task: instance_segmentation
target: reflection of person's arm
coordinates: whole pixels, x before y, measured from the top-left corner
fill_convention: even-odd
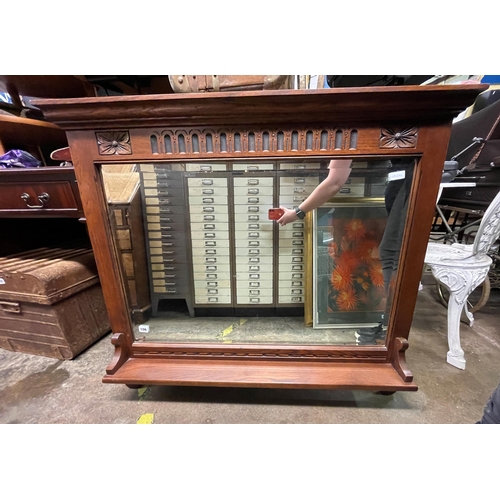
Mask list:
[[[329,167],[329,172],[327,178],[316,187],[306,200],[299,205],[300,210],[307,213],[317,208],[325,203],[338,193],[347,180],[350,174],[352,160],[342,160],[331,160]]]
[[[299,209],[306,213],[312,211],[325,203],[338,193],[347,180],[351,172],[351,166],[352,160],[336,159],[330,161],[328,175],[300,205]],[[295,221],[297,217],[295,210],[284,207],[279,207],[284,210],[284,214],[277,222],[282,225]]]

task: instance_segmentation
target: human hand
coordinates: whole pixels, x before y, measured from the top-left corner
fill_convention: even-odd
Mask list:
[[[295,210],[286,208],[282,206],[278,207],[284,211],[284,213],[281,218],[276,221],[279,225],[284,226],[289,223],[296,221],[298,218],[297,214],[296,214]]]

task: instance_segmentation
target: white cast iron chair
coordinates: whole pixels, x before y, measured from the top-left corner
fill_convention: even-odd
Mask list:
[[[425,258],[425,262],[430,268],[435,279],[449,290],[448,311],[447,315],[448,329],[448,340],[449,350],[447,354],[447,363],[464,370],[466,362],[460,343],[460,320],[463,309],[471,327],[474,321],[473,315],[468,311],[466,303],[468,297],[473,290],[483,282],[493,261],[487,254],[490,248],[500,235],[500,191],[494,199],[484,214],[474,240],[474,244],[467,245],[456,243],[449,245],[438,243],[429,242]]]

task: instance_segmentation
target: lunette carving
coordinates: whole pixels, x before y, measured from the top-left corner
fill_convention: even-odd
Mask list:
[[[416,148],[418,133],[418,127],[390,127],[381,129],[380,142],[379,148],[383,149]]]
[[[352,150],[357,148],[351,145],[351,129],[322,127],[308,128],[278,129],[201,129],[197,128],[189,129],[174,129],[152,130],[149,137],[154,137],[151,147],[153,154],[163,154],[169,156],[174,156],[188,154],[225,154],[235,156],[239,154],[267,152],[318,152],[330,150]],[[340,130],[343,136],[340,147],[336,147],[336,134]]]

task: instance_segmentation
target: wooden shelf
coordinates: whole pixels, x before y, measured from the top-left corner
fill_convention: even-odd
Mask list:
[[[118,383],[130,385],[184,385],[238,387],[323,389],[343,389],[347,390],[366,389],[377,391],[416,391],[418,387],[412,382],[405,382],[390,363],[352,363],[263,361],[235,360],[191,360],[130,358],[112,375],[105,375],[103,379],[104,383]]]
[[[52,123],[40,120],[6,115],[0,115],[0,141],[7,145],[9,142],[33,144],[54,143],[66,143],[66,134],[60,127]]]

